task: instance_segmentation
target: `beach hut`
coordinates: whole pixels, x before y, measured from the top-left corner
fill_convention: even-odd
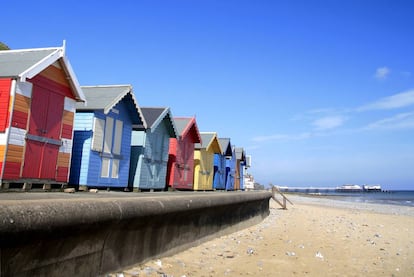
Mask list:
[[[194,160],[194,190],[213,190],[214,164],[214,154],[218,154],[222,152],[220,144],[217,137],[217,133],[213,132],[201,132],[201,143],[195,143]]]
[[[236,147],[235,150],[236,158],[235,173],[235,177],[234,190],[244,190],[244,169],[246,158],[244,149],[240,147]]]
[[[226,167],[226,160],[232,157],[232,149],[230,141],[230,138],[220,138],[218,139],[222,152],[217,154],[214,154],[214,171],[213,188],[218,190],[222,190],[226,189],[226,184],[228,173]]]
[[[133,131],[131,145],[131,156],[129,180],[129,185],[135,190],[141,191],[150,190],[150,191],[166,189],[166,181],[169,147],[169,142],[170,138],[177,138],[177,132],[170,109],[166,107],[142,107],[141,110],[147,126],[142,126]]]
[[[61,47],[14,50],[0,51],[0,181],[4,189],[13,184],[29,189],[34,184],[50,187],[54,185],[65,185],[68,181],[72,146],[73,124],[76,103],[85,101],[82,91],[78,83],[77,78],[65,54],[65,46]]]
[[[177,129],[178,137],[176,138],[170,138],[167,177],[168,186],[174,189],[189,190],[193,190],[194,172],[194,144],[202,142],[201,141],[199,130],[197,126],[195,117],[176,117],[173,119]]]
[[[226,190],[234,190],[235,178],[235,174],[236,174],[235,170],[236,164],[236,160],[235,147],[233,146],[231,146],[232,151],[231,152],[231,156],[227,157],[226,160]]]
[[[144,121],[140,112],[138,104],[134,95],[131,85],[104,85],[102,86],[83,86],[82,89],[87,101],[86,105],[78,104],[76,108],[74,132],[74,138],[72,159],[69,184],[74,185],[83,185],[88,187],[121,188],[127,188],[128,184],[131,144],[131,139],[132,129],[136,126],[144,125]]]

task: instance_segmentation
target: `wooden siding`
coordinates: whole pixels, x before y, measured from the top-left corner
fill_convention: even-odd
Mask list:
[[[239,174],[239,180],[240,178],[239,186],[240,190],[244,190],[245,189],[244,186],[244,162],[242,162],[240,163]]]
[[[88,173],[88,168],[91,151],[92,131],[74,131],[72,152],[71,159],[71,163],[69,179],[69,184],[74,184],[87,185]]]
[[[130,162],[129,173],[128,186],[132,188],[133,186],[134,188],[134,184],[139,184],[140,176],[144,151],[144,146],[140,146],[132,145],[131,148]]]
[[[93,123],[94,117],[94,113],[90,112],[84,112],[80,113],[74,113],[74,127],[73,142],[71,162],[69,181],[70,184],[88,185],[88,177],[89,163],[91,152],[92,134]]]
[[[74,117],[74,113],[69,111],[65,111],[67,110],[63,111],[63,115],[62,122],[64,124],[70,125],[72,126],[73,125]]]
[[[21,94],[16,93],[15,96],[15,101],[13,109],[13,113],[11,126],[17,128],[26,129],[27,127],[29,112],[30,111],[31,99]]]
[[[13,110],[11,121],[10,135],[7,142],[8,146],[5,159],[3,179],[17,181],[21,178],[32,178],[39,183],[43,178],[52,181],[67,182],[70,165],[72,142],[75,95],[65,73],[61,68],[58,61],[54,65],[50,65],[40,73],[26,82],[17,82],[13,101],[14,105],[8,108]],[[54,143],[44,143],[41,138],[49,140]],[[0,101],[0,129],[1,125],[1,99]],[[59,146],[61,141],[63,145]]]
[[[139,161],[137,162],[133,161],[133,163],[137,163],[141,166],[137,166],[137,171],[134,179],[130,179],[128,183],[132,183],[135,188],[144,189],[154,189],[158,190],[166,188],[166,180],[169,149],[169,139],[170,139],[167,127],[165,121],[168,119],[164,119],[164,122],[159,124],[157,128],[145,134],[145,140],[144,153],[138,157]],[[134,131],[138,133],[133,137],[141,137],[143,132],[144,131]],[[137,177],[139,178],[137,183]]]
[[[77,131],[91,131],[93,130],[93,126],[94,114],[93,112],[76,112],[74,115],[74,130]]]
[[[194,154],[194,161],[196,165],[194,175],[194,190],[213,190],[214,164],[214,153],[205,150],[204,148],[200,150],[196,150]]]
[[[177,163],[177,155],[179,155],[178,143],[178,139],[174,138],[170,138],[169,147],[169,155],[167,167],[167,174],[166,181],[168,186],[170,187],[174,187],[175,183],[178,183],[181,179],[179,175],[180,173],[179,167],[179,163]]]
[[[60,182],[68,182],[69,170],[71,155],[72,154],[68,153],[59,152],[58,154],[57,165],[56,180]]]
[[[72,139],[73,131],[72,125],[62,124],[61,137],[64,138],[68,139]]]
[[[20,94],[18,94],[16,92],[15,96],[14,111],[19,111],[24,113],[28,113],[30,109],[31,100],[30,98]]]
[[[182,172],[182,183],[184,187],[193,189],[194,175],[194,139],[195,141],[194,135],[188,135],[184,140],[180,141],[180,160],[181,162],[180,169]]]
[[[63,70],[61,68],[54,65],[50,65],[39,74],[40,76],[44,76],[58,84],[62,85],[69,88],[70,86],[70,84],[68,82],[67,77]]]
[[[74,142],[72,154],[70,177],[69,182],[75,184],[87,185],[93,187],[128,187],[129,168],[131,151],[131,142],[132,122],[127,107],[127,103],[128,99],[123,99],[114,108],[120,112],[116,113],[110,112],[107,116],[101,111],[97,111],[90,113],[77,112],[75,115],[74,136]],[[105,171],[109,174],[102,174],[102,169],[105,162],[106,164]],[[122,133],[116,135],[117,132]]]
[[[5,154],[5,151],[6,145],[1,145],[0,143],[0,176],[2,176],[4,158]]]
[[[224,190],[225,189],[226,181],[226,159],[224,155],[220,154],[214,154],[214,173],[213,188],[216,189]]]
[[[64,138],[68,139],[72,139],[74,122],[74,113],[73,111],[65,110],[63,112],[62,120],[62,124],[61,137]],[[68,107],[67,98],[65,98],[65,103],[64,108],[66,109],[71,107]]]
[[[3,179],[13,180],[17,180],[20,178],[21,172],[21,163],[17,162],[5,162],[3,175]]]
[[[9,107],[11,96],[10,98],[11,80],[9,79],[0,79],[0,132],[4,132],[8,125],[9,117]]]
[[[12,162],[21,163],[23,159],[24,148],[25,147],[16,145],[10,144],[8,146],[7,153],[6,162]]]
[[[4,158],[6,145],[0,145],[0,161],[3,161]]]
[[[234,150],[231,159],[227,159],[226,162],[227,181],[226,182],[226,190],[234,190],[235,176],[235,166],[236,160]]]
[[[235,173],[234,186],[234,190],[240,190],[241,186],[240,188],[240,162],[238,159],[235,166]]]
[[[172,158],[173,159],[170,164],[171,175],[169,179],[169,185],[176,189],[181,189],[192,190],[194,181],[194,137],[192,133],[188,133],[184,138],[178,139],[170,138],[170,155],[169,159]]]
[[[70,156],[72,156],[68,153],[59,152],[57,162],[57,166],[60,167],[64,167],[68,168],[70,164]]]

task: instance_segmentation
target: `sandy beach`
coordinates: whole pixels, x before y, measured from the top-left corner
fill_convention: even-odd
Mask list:
[[[294,205],[289,205],[287,210],[282,210],[272,199],[270,203],[270,215],[258,224],[234,233],[216,238],[172,256],[155,259],[110,275],[113,276],[222,276],[414,276],[414,207],[409,207],[346,202],[320,198],[313,198],[288,195]]]

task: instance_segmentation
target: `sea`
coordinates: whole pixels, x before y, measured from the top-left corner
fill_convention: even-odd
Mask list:
[[[324,196],[328,198],[332,198],[343,201],[352,202],[372,203],[381,204],[389,204],[394,205],[409,206],[414,207],[414,190],[386,190],[388,191],[368,192],[345,192],[331,191],[316,193],[304,193],[309,194],[321,196]]]

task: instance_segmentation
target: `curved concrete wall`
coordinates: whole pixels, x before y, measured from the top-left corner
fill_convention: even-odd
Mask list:
[[[97,276],[141,262],[154,257],[175,253],[200,242],[219,232],[229,232],[259,222],[269,214],[269,206],[270,192],[233,192],[229,193],[190,193],[160,194],[160,196],[142,197],[126,197],[46,199],[15,201],[0,201],[0,276]]]

